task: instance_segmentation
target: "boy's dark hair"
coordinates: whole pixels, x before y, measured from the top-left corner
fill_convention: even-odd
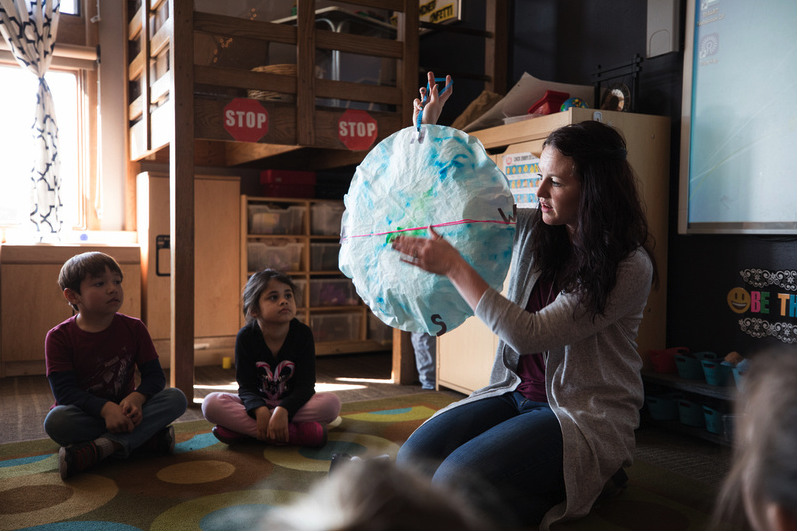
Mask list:
[[[101,275],[105,272],[106,268],[112,272],[118,274],[123,278],[123,274],[119,265],[114,258],[106,254],[99,252],[87,252],[75,256],[66,261],[62,267],[58,279],[58,283],[62,291],[68,288],[80,295],[80,286],[83,280],[87,278],[97,277]],[[76,311],[79,309],[73,305],[70,304]]]
[[[273,279],[289,286],[293,292],[295,298],[300,297],[300,293],[297,287],[289,275],[273,269],[265,269],[254,274],[250,277],[243,291],[242,298],[243,313],[247,323],[253,319],[251,310],[257,307],[259,299],[262,294],[267,288],[269,281]]]

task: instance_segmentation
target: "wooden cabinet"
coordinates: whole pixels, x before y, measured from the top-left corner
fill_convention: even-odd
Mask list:
[[[240,287],[239,282],[240,260],[240,181],[238,177],[216,176],[196,176],[195,181],[195,306],[195,353],[196,365],[221,364],[221,356],[231,356],[234,350],[234,339],[240,327]],[[169,357],[171,334],[170,310],[171,306],[169,237],[170,233],[169,174],[146,172],[137,176],[137,224],[141,249],[142,277],[142,317],[148,328],[165,367],[170,365]]]
[[[65,261],[82,252],[99,251],[114,257],[122,268],[125,297],[120,312],[131,316],[140,317],[140,292],[141,280],[139,248],[135,246],[67,245],[34,244],[26,245],[16,245],[2,244],[0,248],[0,377],[33,374],[45,374],[44,342],[47,332],[73,314],[58,285],[58,276]]]
[[[628,159],[639,179],[641,197],[645,204],[650,231],[655,239],[654,254],[658,263],[659,287],[651,291],[637,338],[638,350],[647,368],[649,364],[647,350],[664,348],[666,316],[669,176],[670,144],[670,118],[664,117],[580,108],[573,108],[563,112],[470,133],[479,139],[500,168],[504,154],[530,152],[539,156],[545,139],[550,132],[563,125],[596,119],[613,126],[623,134],[628,146]],[[471,317],[460,327],[440,337],[437,344],[438,385],[469,393],[487,384],[494,355],[497,338],[477,317]]]
[[[241,231],[242,237],[241,290],[253,272],[267,268],[273,268],[289,274],[302,292],[297,302],[299,319],[312,327],[316,342],[317,355],[376,351],[389,349],[392,330],[372,316],[357,294],[352,282],[341,273],[338,266],[340,224],[343,207],[343,201],[254,197],[241,196]]]

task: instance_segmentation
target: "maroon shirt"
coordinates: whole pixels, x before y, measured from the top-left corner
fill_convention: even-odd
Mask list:
[[[94,333],[81,330],[76,323],[74,315],[48,332],[45,342],[46,374],[51,380],[56,373],[74,372],[75,379],[70,386],[78,398],[76,405],[84,406],[79,398],[85,399],[87,394],[95,397],[93,410],[108,400],[118,402],[135,389],[135,369],[159,358],[146,327],[139,319],[117,313],[111,325],[103,331]],[[139,390],[147,394],[154,394],[164,387],[157,382],[152,383],[142,374],[142,383]],[[55,406],[62,403],[57,398]]]
[[[516,390],[531,401],[548,403],[545,380],[545,361],[542,353],[538,352],[521,355],[516,372],[522,380]],[[552,282],[544,282],[538,279],[531,293],[525,311],[536,313],[555,300],[558,294],[556,287]]]

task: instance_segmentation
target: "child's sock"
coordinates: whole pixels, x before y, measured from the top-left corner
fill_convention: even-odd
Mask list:
[[[97,446],[98,452],[98,460],[100,460],[110,456],[115,452],[114,442],[109,439],[105,438],[99,438],[94,440],[94,444]]]

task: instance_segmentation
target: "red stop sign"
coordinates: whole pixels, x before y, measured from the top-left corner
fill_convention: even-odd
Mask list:
[[[266,110],[258,100],[242,98],[236,98],[224,107],[224,127],[235,140],[247,142],[257,142],[268,132],[268,114]]]
[[[377,137],[378,129],[376,120],[365,111],[348,109],[341,117],[338,122],[339,128],[339,138],[344,145],[353,151],[366,150],[373,144]]]

